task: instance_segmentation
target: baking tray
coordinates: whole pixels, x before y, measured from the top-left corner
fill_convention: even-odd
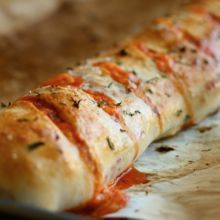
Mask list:
[[[0,218],[3,219],[8,219],[13,220],[17,219],[26,220],[72,220],[94,220],[91,218],[82,217],[80,216],[71,214],[63,213],[54,213],[32,207],[25,205],[19,204],[15,202],[6,200],[0,200]]]
[[[36,208],[31,206],[20,204],[13,201],[7,200],[0,200],[0,218],[2,219],[17,220],[97,220],[101,219],[105,220],[134,220],[137,218],[133,218],[113,217],[99,218],[83,217],[78,215],[67,213],[57,213],[51,212],[41,209]]]

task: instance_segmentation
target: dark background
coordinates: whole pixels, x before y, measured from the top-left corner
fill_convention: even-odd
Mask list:
[[[153,18],[173,11],[184,0],[65,0],[61,0],[57,9],[45,18],[37,21],[25,28],[5,36],[0,36],[0,102],[12,100],[21,95],[26,93],[29,89],[36,87],[41,81],[57,73],[64,71],[67,66],[73,66],[80,60],[93,56],[98,52],[106,49],[112,46],[115,42],[120,41],[135,32],[139,30]]]

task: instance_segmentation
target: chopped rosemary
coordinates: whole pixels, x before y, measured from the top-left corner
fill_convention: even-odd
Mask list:
[[[165,74],[161,74],[161,77],[164,78],[168,78]]]
[[[184,46],[180,46],[182,47],[174,47],[172,50],[173,53],[180,52],[185,52],[186,51],[186,47]]]
[[[65,106],[66,104],[62,102],[59,102],[59,104]]]
[[[135,114],[140,114],[142,113],[138,110],[135,110]]]
[[[147,89],[147,92],[151,94],[153,94],[153,91],[151,89]]]
[[[1,108],[6,108],[8,106],[6,104],[2,102],[1,104]]]
[[[184,46],[178,49],[180,50],[178,51],[182,52],[186,52],[186,47]]]
[[[182,113],[183,112],[180,108],[180,110],[177,110],[175,114],[178,118]]]
[[[132,117],[137,114],[141,114],[142,113],[138,110],[135,110],[134,113],[129,112],[125,111],[123,111],[123,113]]]
[[[181,60],[177,61],[174,61],[178,64],[189,66],[192,66],[194,64],[187,62],[185,62]]]
[[[109,147],[111,150],[115,150],[115,147],[113,143],[108,136],[106,139]]]
[[[42,146],[46,144],[45,143],[41,141],[37,141],[39,142],[30,143],[32,144],[27,145],[27,147],[29,151],[33,151],[33,150],[37,149],[37,148]]]
[[[172,96],[170,94],[166,92],[165,95],[169,98]]]
[[[116,106],[121,106],[122,102],[122,101],[118,103],[117,102]]]
[[[203,60],[204,64],[207,64],[205,65],[209,64],[209,61],[207,59],[205,59]]]
[[[191,116],[187,114],[185,117],[184,121],[186,122],[187,121],[191,118]]]
[[[37,116],[35,117],[34,117],[33,121],[36,121],[40,118]]]
[[[77,100],[79,101],[73,100],[73,107],[78,108],[79,108],[79,105],[82,100]]]
[[[102,107],[104,105],[108,105],[104,100],[100,100],[102,101],[97,102],[97,106],[100,107]]]
[[[146,83],[152,83],[152,84],[157,82],[159,79],[159,77],[155,77],[151,79],[146,81]]]
[[[137,73],[135,70],[132,70],[132,72],[136,77]]]
[[[110,88],[112,86],[113,82],[110,82],[107,87]]]
[[[26,118],[21,118],[16,120],[18,121],[16,122],[26,122],[30,121]]]
[[[56,134],[55,137],[56,140],[58,141],[60,138],[58,134]]]
[[[198,51],[196,49],[192,49],[190,50],[192,53],[196,53]]]
[[[121,131],[122,133],[127,131],[123,129],[120,129],[120,133]]]
[[[10,106],[11,104],[11,102],[10,102],[7,104],[3,102],[0,103],[0,108],[5,108]]]
[[[66,69],[69,74],[73,74],[73,68],[71,67],[67,67]]]
[[[119,55],[123,56],[127,56],[128,54],[128,53],[125,49],[121,49],[119,52]]]

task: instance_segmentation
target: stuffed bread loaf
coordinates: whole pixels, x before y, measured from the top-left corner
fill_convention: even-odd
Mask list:
[[[121,44],[117,47],[96,58],[87,60],[85,64],[75,69],[59,75],[44,83],[39,87],[0,111],[0,198],[11,198],[15,200],[51,210],[61,210],[80,206],[92,199],[98,192],[109,185],[139,157],[151,142],[159,138],[173,135],[182,128],[195,124],[218,109],[220,104],[220,1],[200,1],[197,5],[189,5],[175,15],[157,19],[141,33]]]

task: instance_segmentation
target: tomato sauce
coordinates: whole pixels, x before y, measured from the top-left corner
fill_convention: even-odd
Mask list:
[[[117,104],[108,96],[103,93],[92,90],[82,90],[91,96],[97,102],[98,106],[104,110],[104,111],[110,115],[117,121],[122,122],[122,117],[120,115]]]
[[[139,184],[146,184],[148,181],[146,173],[142,173],[133,167],[131,167],[117,178],[115,182],[111,185],[103,190],[93,198],[93,200],[88,202],[88,203],[83,206],[76,209],[70,210],[70,212],[72,212],[83,215],[87,216],[96,217],[103,217],[104,215],[112,213],[117,211],[123,208],[127,205],[129,199],[125,192],[121,191],[124,189],[127,189],[132,186]]]
[[[220,82],[220,75],[218,75],[217,78],[211,81],[206,84],[206,88],[207,90],[211,90],[217,86]]]
[[[131,89],[135,89],[140,84],[140,80],[132,73],[127,71],[125,71],[122,69],[117,65],[113,63],[105,62],[98,62],[100,63],[96,63],[93,65],[101,68],[114,79],[114,80],[123,85],[127,87],[125,88]]]
[[[140,43],[136,45],[138,49],[142,51],[143,53],[152,58],[153,58],[159,70],[164,73],[172,74],[173,72],[173,64],[172,60],[171,60],[165,55],[161,53],[159,53],[150,49],[146,47],[141,43]]]
[[[197,47],[201,49],[204,53],[210,56],[215,57],[215,53],[211,47],[212,43],[217,39],[212,39],[212,33],[210,33],[210,37],[209,35],[207,39],[199,39],[196,37],[187,32],[184,32],[184,35],[185,39],[191,42]]]
[[[220,16],[215,15],[214,13],[210,13],[210,15],[215,22],[220,23]]]
[[[84,81],[82,77],[80,76],[74,76],[67,73],[63,73],[61,74],[60,74],[51,79],[48,80],[43,83],[42,85],[45,86],[51,85],[52,86],[70,86],[77,87],[77,88],[81,86],[82,85]]]
[[[140,184],[144,184],[148,182],[147,176],[146,174],[139,171],[135,168],[133,167],[131,167],[128,169],[117,178],[114,184],[115,184],[115,187],[119,189],[127,189],[132,186],[135,185]]]

